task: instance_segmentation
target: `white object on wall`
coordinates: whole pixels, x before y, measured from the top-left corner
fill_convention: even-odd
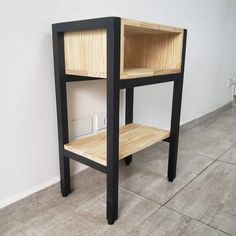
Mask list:
[[[70,136],[70,140],[75,140],[80,139],[78,138],[85,135],[92,134],[93,132],[93,121],[92,117],[85,117],[87,118],[82,118],[74,120],[71,120],[70,123],[69,128],[70,126],[69,132]]]
[[[106,114],[102,113],[100,114],[95,115],[93,121],[94,119],[94,130],[92,131],[96,132],[98,131],[106,128],[107,122]]]

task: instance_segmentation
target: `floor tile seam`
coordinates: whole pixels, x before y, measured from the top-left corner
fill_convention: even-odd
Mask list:
[[[186,217],[192,218],[191,219],[196,221],[200,223],[210,227],[216,230],[226,234],[230,236],[232,236],[232,235],[224,231],[213,226],[209,224],[206,224],[206,223],[194,218],[191,216],[185,214],[171,207],[167,206],[162,206],[167,208],[168,208],[168,209],[173,211]]]
[[[227,151],[235,145],[236,145],[236,142],[235,142],[227,148],[223,152],[219,154],[215,157],[213,157],[207,154],[201,153],[197,151],[191,151],[191,152],[187,150],[185,151],[186,150],[181,150],[181,148],[179,148],[179,152],[182,152],[180,151],[185,152],[191,154],[191,153],[193,154],[200,155],[204,157],[206,157],[210,159],[215,161],[216,160],[226,153]]]
[[[221,157],[227,152],[235,145],[236,145],[236,142],[235,142],[221,154],[215,159],[218,160],[219,160],[220,156]]]
[[[165,202],[164,203],[158,202],[155,201],[139,193],[132,191],[129,189],[127,189],[127,188],[120,185],[118,186],[123,189],[124,189],[129,192],[130,192],[147,200],[160,205],[163,206],[164,206],[173,198],[179,193],[189,184],[202,173],[215,162],[217,161],[215,160],[213,160],[209,158],[212,162],[207,166],[200,172],[194,177],[187,182],[184,186],[183,185],[179,191],[178,191],[171,197]]]
[[[138,224],[135,228],[131,230],[128,234],[129,235],[134,231],[142,224],[149,218],[151,217],[158,211],[163,207],[163,205],[159,205],[161,206],[157,209],[146,218],[142,221],[140,221],[142,222]]]
[[[194,177],[190,180],[177,192],[169,199],[162,205],[164,206],[170,201],[178,194],[183,190],[197,178],[210,167],[216,162],[216,160],[212,160],[212,162],[201,171]]]
[[[156,204],[157,205],[163,206],[163,204],[159,202],[153,201],[153,200],[148,198],[148,197],[142,195],[136,192],[132,191],[131,190],[119,185],[119,187],[125,190],[138,196],[141,197],[146,200]]]
[[[228,162],[230,161],[220,160],[216,160],[217,162],[221,162],[227,164],[235,166],[236,164],[236,163]]]
[[[141,225],[143,223],[150,217],[154,214],[160,209],[164,206],[163,205],[147,198],[137,193],[125,188],[125,187],[120,186],[118,187],[128,192],[132,193],[137,196],[142,197],[142,198],[151,202],[158,206],[158,208],[148,216],[144,219],[133,229],[128,233],[128,235],[130,234],[137,229],[137,227]]]
[[[179,149],[180,154],[182,152],[184,152],[189,154],[193,154],[202,156],[202,157],[210,159],[214,161],[215,160],[217,159],[209,155],[202,153],[197,152],[199,151],[191,151],[191,152],[187,150],[183,150]]]

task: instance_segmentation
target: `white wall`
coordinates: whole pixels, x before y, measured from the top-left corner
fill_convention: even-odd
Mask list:
[[[213,110],[231,101],[232,90],[227,88],[227,79],[232,77],[236,64],[236,2],[232,0],[152,0],[140,1],[122,0],[118,1],[104,0],[100,1],[64,0],[0,0],[0,22],[1,26],[0,49],[0,104],[1,109],[0,124],[1,135],[0,140],[0,207],[8,204],[18,199],[53,183],[58,180],[58,153],[55,97],[52,54],[51,23],[94,17],[114,15],[188,28],[188,41],[182,115],[182,124]],[[135,121],[167,128],[169,124],[172,84],[167,84],[139,88],[135,89]],[[77,118],[91,115],[95,112],[105,112],[104,98],[105,82],[94,82],[91,87],[86,83],[81,84],[77,83],[73,86],[68,88],[74,95],[69,98],[70,104],[69,109],[76,108],[70,115]],[[88,108],[96,100],[96,111]],[[76,97],[83,98],[78,100],[75,107],[75,101]]]

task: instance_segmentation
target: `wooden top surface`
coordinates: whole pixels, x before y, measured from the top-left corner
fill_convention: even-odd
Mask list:
[[[143,22],[124,18],[121,18],[121,27],[120,58],[120,79],[130,79],[142,77],[180,73],[181,65],[181,55],[183,39],[183,29],[175,27]],[[107,34],[106,29],[99,29],[75,31],[71,32],[65,32],[64,37],[65,70],[65,74],[101,78],[107,78]]]
[[[119,159],[122,159],[128,156],[156,143],[161,141],[169,136],[169,131],[162,130],[160,129],[142,125],[132,123],[124,126],[120,128],[119,153]],[[79,139],[81,140],[74,141],[64,145],[65,149],[85,157],[103,165],[106,166],[106,132],[102,132],[104,133],[100,133],[87,137]]]
[[[123,25],[126,27],[125,34],[128,35],[143,34],[170,33],[183,33],[183,29],[181,28],[170,26],[163,25],[154,23],[150,23],[134,20],[123,18],[121,18],[121,25]]]

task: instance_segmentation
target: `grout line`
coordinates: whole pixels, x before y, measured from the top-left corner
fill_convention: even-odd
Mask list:
[[[135,195],[144,199],[153,203],[158,206],[158,208],[148,216],[144,219],[129,232],[128,235],[130,234],[138,228],[138,226],[139,226],[143,223],[149,218],[153,215],[160,209],[164,206],[163,205],[153,201],[153,200],[148,199],[145,197],[132,191],[125,188],[121,186],[118,187],[120,188]]]
[[[203,157],[207,158],[213,161],[214,161],[219,157],[217,156],[218,157],[213,157],[209,155],[205,154],[195,151],[191,151],[191,152],[187,150],[188,151],[184,150],[180,150],[182,149],[180,147],[179,152],[179,153],[183,152],[181,153],[186,153],[190,154],[199,155]],[[221,155],[220,153],[219,156]]]
[[[179,193],[190,184],[199,176],[206,170],[216,162],[216,160],[212,160],[212,162],[206,167],[201,171],[194,177],[188,182],[177,192],[164,203],[163,206],[164,206],[170,201]]]
[[[194,177],[190,180],[178,191],[171,197],[165,202],[164,203],[153,201],[155,200],[150,199],[147,197],[143,195],[136,192],[132,191],[131,190],[121,186],[120,187],[132,193],[134,193],[134,194],[146,199],[147,200],[160,205],[163,206],[164,206],[171,200],[186,187],[196,178],[215,162],[217,161],[215,160],[210,159],[212,162],[207,166],[200,172]],[[166,180],[167,181],[168,181],[167,177]]]
[[[210,167],[216,162],[218,161],[218,157],[219,158],[227,152],[232,146],[231,146],[228,148],[223,152],[214,160],[205,168],[198,174],[192,179],[175,194],[168,200],[163,204],[163,206],[165,205],[171,200],[186,187],[191,183],[206,170]]]
[[[231,146],[227,149],[221,154],[217,157],[217,159],[216,159],[205,168],[197,175],[183,187],[175,194],[168,200],[167,200],[162,206],[172,210],[178,213],[191,218],[192,219],[193,219],[201,223],[213,228],[226,234],[231,236],[230,234],[219,229],[218,229],[215,227],[205,223],[193,218],[190,216],[184,214],[172,208],[167,206],[167,203],[170,201],[179,193],[190,184],[199,176],[204,172],[216,162],[220,161],[218,159],[219,158],[227,152],[232,146]]]
[[[136,227],[135,225],[135,228],[131,230],[128,234],[128,235],[132,233],[134,231],[142,224],[149,218],[153,216],[156,212],[160,210],[163,206],[162,205],[151,214],[137,225]]]
[[[236,163],[234,163],[227,161],[221,160],[217,160],[215,161],[226,163],[232,165],[236,165]]]
[[[233,147],[235,143],[234,143],[222,153],[217,157],[215,161],[220,161],[219,158],[225,154],[227,152]],[[223,161],[222,160],[222,162],[223,162]]]
[[[149,198],[138,193],[130,190],[126,188],[119,185],[119,187],[125,190],[138,196],[144,199],[153,203],[157,205],[160,205],[161,208],[163,205],[162,203],[154,201],[151,199],[149,199]]]
[[[201,171],[194,177],[185,184],[184,186],[165,202],[163,203],[154,201],[143,195],[126,188],[120,185],[118,186],[130,192],[147,200],[160,205],[163,206],[164,206],[171,200],[186,187],[191,183],[200,175],[207,169],[217,161],[218,161],[218,158],[228,151],[232,146],[231,146],[228,148],[215,159],[211,158],[208,156],[201,154],[197,153],[193,153],[199,155],[200,155],[207,158],[212,162]],[[190,153],[186,151],[184,151],[182,152],[188,153]],[[230,162],[229,164],[231,164]],[[168,182],[168,179],[167,180]]]
[[[235,145],[236,145],[236,142],[232,142],[234,143],[232,144],[228,147],[221,153],[220,153],[214,157],[207,154],[196,151],[191,151],[191,152],[187,150],[181,149],[180,144],[179,147],[179,152],[183,152],[190,153],[203,156],[204,157],[208,158],[215,161],[216,160],[217,160],[231,148]],[[199,132],[199,133],[203,132],[203,130]],[[181,139],[181,136],[180,137]]]
[[[186,153],[198,155],[211,159],[213,161],[217,159],[219,157],[213,157],[207,154],[204,154],[200,152],[196,151],[193,151],[189,152],[191,151],[186,151],[182,150],[182,152],[186,152]],[[220,153],[219,155],[221,155]]]
[[[234,146],[236,145],[236,142],[234,142],[225,152],[218,156],[216,160],[218,161],[225,162],[229,164],[236,165],[235,163],[227,162],[229,161],[220,160],[219,158],[225,154],[227,152]]]
[[[167,206],[162,206],[165,207],[168,209],[173,211],[186,217],[192,218],[191,219],[196,221],[202,224],[206,225],[210,227],[226,234],[230,236],[232,236],[232,235],[226,232],[211,225],[203,222],[192,217],[187,215],[172,208]]]
[[[146,197],[139,194],[128,189],[124,187],[119,185],[119,189],[120,188],[135,195],[143,198],[154,203],[158,205],[162,205],[161,206],[163,205],[147,198]]]
[[[136,195],[145,199],[159,205],[163,206],[163,204],[159,202],[154,201],[151,199],[149,199],[149,198],[138,193],[130,190],[124,187],[121,187],[119,184],[120,187],[130,192],[135,194]]]

